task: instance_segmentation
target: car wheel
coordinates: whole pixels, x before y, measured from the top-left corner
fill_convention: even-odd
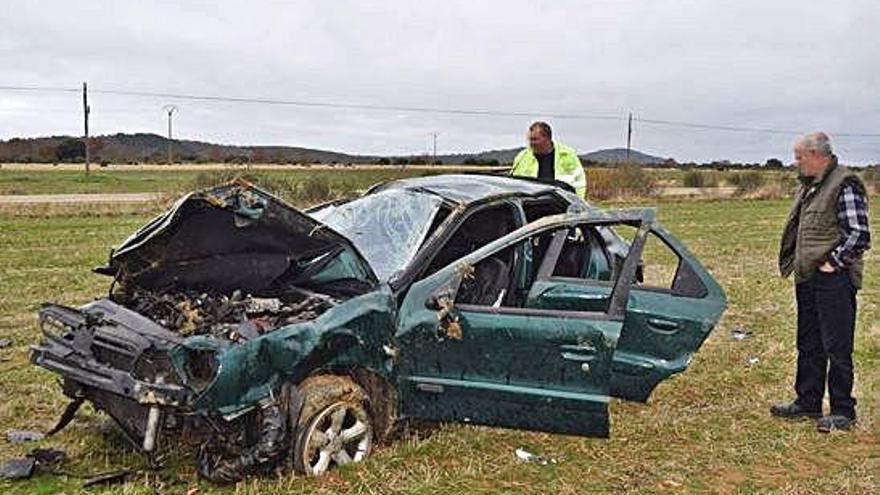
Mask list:
[[[370,454],[373,441],[373,426],[367,405],[368,399],[364,390],[347,377],[326,375],[309,378],[298,387],[303,395],[303,405],[293,431],[293,462],[296,471],[307,475],[321,475],[335,466],[362,461]]]

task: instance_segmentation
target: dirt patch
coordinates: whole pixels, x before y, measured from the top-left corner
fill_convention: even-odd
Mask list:
[[[748,480],[748,476],[740,470],[730,469],[720,472],[716,479],[717,483],[715,487],[715,493],[723,495],[727,495],[736,493],[739,485]]]

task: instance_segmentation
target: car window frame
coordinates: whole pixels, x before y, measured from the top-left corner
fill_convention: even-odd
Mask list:
[[[556,268],[556,264],[546,267],[542,264],[541,268],[536,276],[535,281],[557,281],[571,283],[575,283],[583,281],[590,281],[595,282],[591,285],[596,285],[613,287],[617,280],[603,280],[588,278],[552,275]],[[612,256],[607,246],[606,240],[598,231],[595,225],[590,225],[592,231],[599,240],[602,253],[606,261],[613,269],[614,263]],[[556,262],[558,263],[558,258],[561,254],[564,246],[564,239],[560,244]],[[578,227],[585,224],[580,224],[569,227],[569,229]]]
[[[397,284],[401,287],[429,277],[434,274],[424,274],[440,252],[468,219],[475,214],[491,208],[504,207],[509,208],[516,224],[516,228],[504,235],[507,235],[523,226],[518,206],[514,198],[493,198],[492,202],[488,201],[475,205],[456,215],[454,206],[453,210],[424,243],[418,254],[411,260],[410,265],[406,270],[406,275],[400,277],[393,281],[392,286]],[[444,267],[440,267],[434,273],[442,271]],[[476,251],[463,255],[467,256]]]
[[[708,296],[708,290],[704,283],[697,277],[701,290],[696,295],[677,291],[675,287],[682,273],[682,267],[689,262],[685,254],[681,252],[665,237],[666,231],[659,228],[653,221],[646,234],[645,241],[646,243],[649,235],[653,235],[667,247],[679,260],[672,278],[672,283],[668,288],[630,283],[631,289],[637,291],[664,294],[677,297],[696,299],[702,299]],[[601,287],[614,287],[617,280],[606,281],[597,279],[561,276],[552,275],[558,260],[558,256],[553,265],[546,266],[542,265],[533,283],[539,281],[547,281]],[[602,240],[602,251],[610,261],[610,255],[603,237]],[[557,248],[560,255],[564,243],[564,239]],[[548,253],[553,249],[553,245],[548,249]],[[690,269],[695,272],[694,268]]]
[[[632,279],[635,275],[637,262],[652,224],[648,219],[616,220],[597,219],[559,225],[553,225],[535,231],[511,244],[499,247],[486,253],[477,263],[486,259],[499,252],[522,242],[530,242],[535,236],[540,235],[549,230],[556,230],[535,278],[531,283],[549,279],[547,272],[551,274],[560,254],[569,230],[574,226],[586,224],[592,226],[625,224],[635,226],[638,230],[632,242],[618,279],[612,282],[603,282],[613,284],[608,306],[604,312],[596,311],[580,311],[547,309],[539,308],[501,307],[471,304],[457,304],[453,306],[459,311],[528,316],[544,316],[595,320],[624,321],[629,293],[633,285],[620,282],[626,279],[623,275],[628,274],[627,278]],[[462,260],[456,260],[451,264],[458,264]],[[574,279],[581,282],[586,279]]]

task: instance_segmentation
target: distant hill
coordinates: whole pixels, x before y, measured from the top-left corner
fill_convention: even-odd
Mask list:
[[[225,145],[187,140],[172,140],[173,161],[200,163],[399,163],[429,163],[431,158],[425,155],[413,156],[391,156],[357,155],[307,148],[284,146],[243,146]],[[165,163],[168,157],[168,139],[159,135],[146,133],[120,134],[90,137],[90,150],[93,163]],[[82,161],[85,153],[85,148],[81,139],[68,136],[53,136],[37,138],[15,138],[0,142],[0,162],[40,162],[45,163]],[[511,163],[522,147],[471,153],[438,155],[438,160],[444,164],[481,164],[490,165]],[[624,149],[607,149],[580,155],[582,159],[596,162],[615,163],[624,162],[626,153]],[[662,158],[635,151],[631,151],[631,161],[642,164],[653,164],[663,162]]]
[[[306,148],[283,146],[244,146],[224,145],[188,140],[173,140],[172,145],[173,160],[177,161],[202,163],[231,162],[300,163],[367,162],[377,159],[375,157],[354,155]],[[128,163],[165,162],[168,157],[168,139],[159,135],[146,133],[130,134],[121,134],[98,136],[90,139],[91,159],[96,162]],[[54,136],[42,138],[12,139],[0,142],[0,162],[34,162],[81,161],[85,150],[84,145],[74,146],[82,140],[68,136]]]
[[[594,151],[586,154],[579,155],[582,160],[603,163],[627,163],[627,150],[624,148],[613,148]],[[635,150],[630,150],[629,162],[641,164],[645,165],[662,163],[668,159],[651,155]]]
[[[507,149],[494,150],[471,154],[438,155],[438,159],[445,163],[452,164],[463,163],[467,161],[480,163],[496,161],[502,164],[511,163],[522,148],[511,148]],[[625,147],[599,150],[579,155],[582,160],[598,163],[623,163],[627,162]],[[644,165],[662,163],[667,159],[640,152],[636,150],[630,150],[630,162]]]

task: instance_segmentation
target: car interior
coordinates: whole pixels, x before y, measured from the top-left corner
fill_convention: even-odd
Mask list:
[[[437,253],[421,277],[425,277],[448,265],[458,259],[511,232],[517,228],[513,206],[506,204],[486,208],[476,212],[467,217],[445,244]]]
[[[456,299],[457,304],[466,304],[497,307],[523,307],[532,283],[536,278],[542,262],[557,231],[551,230],[500,251],[476,264],[472,276],[463,281]],[[611,259],[604,246],[604,241],[594,227],[585,225],[568,228],[566,238],[552,273],[553,277],[609,282],[613,281],[615,271]]]

